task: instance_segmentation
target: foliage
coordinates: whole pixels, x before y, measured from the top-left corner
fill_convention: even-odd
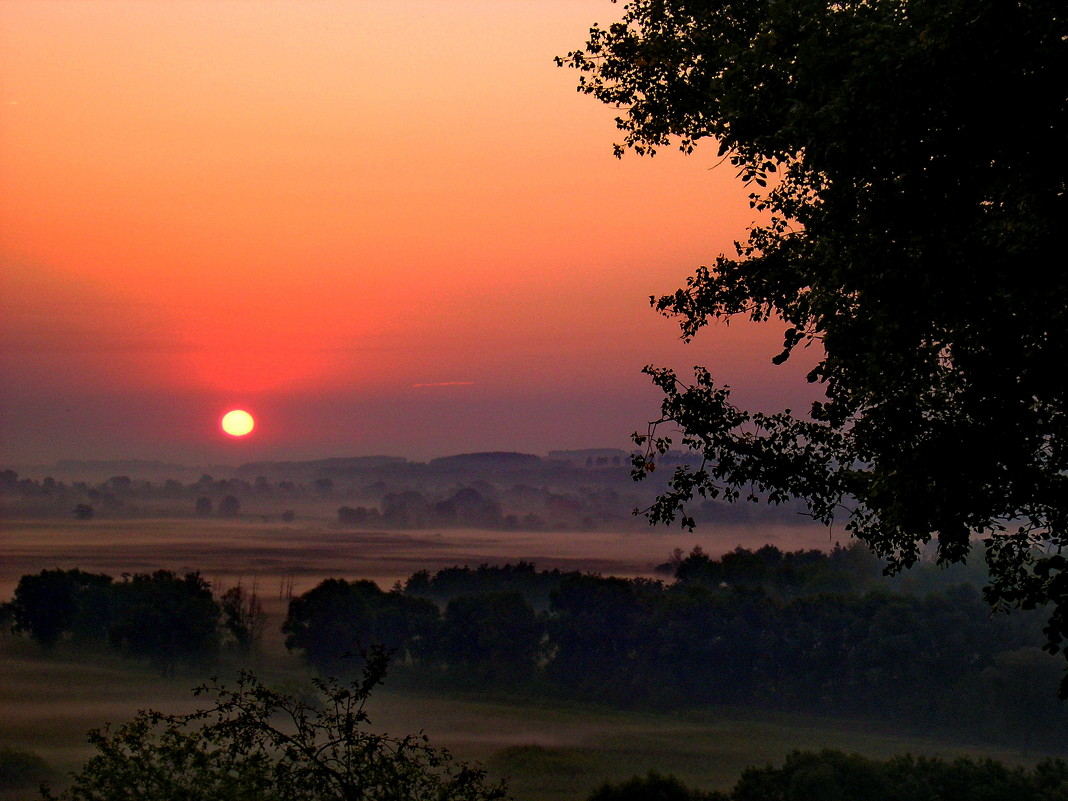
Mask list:
[[[84,628],[94,612],[92,599],[99,596],[99,591],[112,583],[111,577],[103,574],[92,574],[77,570],[57,570],[44,570],[35,575],[25,575],[20,578],[9,606],[14,620],[14,631],[27,633],[46,648],[52,648],[65,633]]]
[[[838,751],[825,750],[821,752],[792,752],[779,769],[772,766],[746,769],[730,795],[731,801],[868,801],[924,801],[935,798],[945,801],[999,801],[1010,798],[1022,801],[1060,801],[1068,796],[1068,764],[1061,760],[1045,760],[1029,770],[1021,767],[1010,768],[995,760],[958,758],[952,761],[906,755],[880,761]]]
[[[406,595],[399,591],[383,592],[373,581],[361,580],[350,582],[340,579],[328,579],[290,602],[283,628],[287,650],[302,650],[308,662],[325,671],[341,671],[351,665],[350,656],[378,645],[392,651],[405,651],[400,656],[421,656],[424,641],[438,617],[437,607],[431,601]]]
[[[3,607],[12,619],[14,631],[26,633],[48,650],[60,641],[68,639],[80,646],[105,644],[132,658],[145,660],[164,673],[173,673],[178,664],[203,665],[215,656],[227,636],[227,641],[242,652],[253,648],[262,635],[265,622],[258,600],[237,587],[228,591],[217,601],[208,582],[196,572],[179,575],[162,569],[151,574],[126,575],[118,583],[106,574],[91,574],[76,570],[46,570],[21,577],[11,601]]]
[[[589,796],[587,801],[803,801],[1002,801],[1064,801],[1068,796],[1068,763],[1057,759],[1047,759],[1030,768],[1012,767],[991,759],[958,758],[951,761],[905,755],[879,760],[833,750],[797,751],[788,754],[780,768],[770,765],[746,769],[729,793],[705,793],[685,786],[672,776],[665,777],[652,772],[644,777],[637,776],[618,785],[606,784]]]
[[[515,564],[495,565],[482,564],[475,568],[458,566],[442,568],[432,575],[425,569],[411,575],[404,584],[406,594],[426,597],[443,604],[458,596],[482,594],[489,592],[519,592],[536,609],[548,608],[550,595],[558,587],[564,575],[578,575],[574,573],[566,574],[557,569],[537,571],[533,562],[521,561]]]
[[[847,548],[837,546],[829,553],[816,550],[785,552],[769,544],[754,550],[738,547],[715,560],[697,546],[685,557],[680,549],[672,556],[672,561],[660,567],[670,570],[678,582],[699,584],[710,587],[757,587],[781,597],[808,595],[831,591],[849,594],[876,587],[881,571],[881,564],[863,544],[855,543]]]
[[[592,28],[587,46],[560,59],[581,72],[578,89],[618,108],[624,148],[647,154],[674,141],[686,152],[710,137],[748,185],[759,219],[734,254],[697,269],[684,288],[652,301],[658,311],[679,317],[687,340],[711,321],[741,317],[784,322],[784,347],[771,361],[782,364],[801,345],[818,345],[823,355],[807,377],[826,392],[808,415],[741,411],[703,367],[688,386],[669,369],[645,368],[665,394],[661,418],[635,440],[647,450],[634,460],[637,479],[651,471],[672,442],[660,426],[679,426],[684,444],[704,456],[700,467],[676,469],[670,487],[647,512],[650,521],[694,522],[686,507],[695,497],[803,499],[811,515],[826,523],[845,512],[850,530],[898,569],[917,562],[921,545],[935,538],[941,562],[966,559],[975,532],[985,534],[991,579],[987,600],[999,607],[1051,605],[1046,649],[1057,653],[1068,633],[1068,462],[1068,277],[1052,267],[1063,260],[1062,232],[1068,198],[1064,160],[1058,157],[1068,132],[1068,107],[1063,76],[1068,70],[1068,19],[1060,0],[776,0],[631,0],[618,24]]]
[[[413,574],[407,586],[424,592],[439,576],[448,580],[440,588],[464,586],[466,594],[453,597],[441,613],[430,602],[395,589],[387,594],[369,582],[326,581],[294,601],[285,625],[290,645],[320,671],[335,674],[355,664],[348,656],[377,641],[397,650],[406,680],[527,691],[631,707],[703,708],[732,705],[868,716],[944,732],[982,732],[985,739],[1034,746],[1061,743],[1068,734],[1068,709],[1047,703],[1057,680],[1057,663],[1027,647],[1039,637],[1040,620],[1033,614],[992,617],[976,585],[950,583],[952,575],[933,565],[917,568],[909,578],[936,575],[921,592],[892,591],[902,580],[882,577],[860,544],[830,552],[738,549],[715,559],[698,550],[676,554],[678,579],[673,584],[574,573],[560,575],[547,610],[537,615],[518,591],[499,591],[502,580],[543,575],[531,570],[485,569]]]
[[[588,797],[588,801],[728,801],[728,796],[718,792],[708,793],[684,786],[675,776],[664,776],[651,770],[645,777],[636,776],[619,784],[605,783]]]
[[[44,759],[34,753],[13,749],[6,746],[0,745],[0,793],[10,790],[23,789],[35,786],[50,776],[52,771]]]
[[[663,586],[657,582],[588,575],[567,576],[552,597],[550,622],[548,626],[552,657],[547,667],[548,674],[554,682],[581,695],[591,694],[613,696],[620,700],[636,701],[646,694],[650,675],[643,673],[636,663],[649,654],[648,644],[650,612],[663,592]]]
[[[534,611],[518,591],[459,596],[449,601],[443,617],[438,655],[457,668],[466,671],[479,680],[503,683],[529,680],[537,664],[544,627]]]
[[[376,509],[368,509],[362,506],[355,507],[342,506],[337,510],[338,522],[344,525],[361,525],[373,522],[377,522],[379,516]]]
[[[266,628],[267,616],[254,590],[249,592],[239,585],[226,590],[219,600],[223,621],[223,627],[238,651],[244,654],[251,652],[261,641]]]
[[[240,511],[240,501],[235,495],[227,495],[219,502],[217,511],[219,516],[228,518],[237,517]]]
[[[379,651],[369,655],[361,678],[346,685],[330,680],[315,683],[321,697],[313,699],[271,690],[249,673],[242,673],[233,689],[215,682],[196,691],[214,696],[212,707],[186,715],[167,715],[146,710],[125,725],[91,732],[90,741],[98,751],[74,777],[73,785],[57,797],[45,791],[45,798],[66,801],[299,801],[404,799],[408,801],[486,801],[506,797],[503,785],[488,782],[482,769],[454,761],[448,751],[431,747],[423,734],[393,737],[371,731],[366,706],[371,690],[383,679],[387,658]]]
[[[133,657],[146,659],[165,673],[172,673],[178,661],[201,662],[214,655],[219,645],[219,607],[213,597],[210,584],[197,573],[189,573],[181,577],[169,571],[160,570],[150,575],[137,574],[115,585],[116,615],[108,631],[109,642],[119,650]]]

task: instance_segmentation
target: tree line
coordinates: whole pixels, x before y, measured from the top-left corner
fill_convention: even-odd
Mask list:
[[[66,641],[78,649],[107,648],[130,658],[148,663],[165,674],[173,673],[178,665],[200,667],[207,664],[225,648],[247,654],[260,639],[267,619],[256,596],[239,585],[216,596],[211,585],[197,571],[181,575],[162,569],[149,574],[124,575],[118,582],[108,574],[55,569],[21,577],[10,601],[0,607],[0,617],[14,632],[26,634],[50,651]]]
[[[327,580],[292,601],[283,627],[287,647],[327,674],[342,672],[360,650],[377,643],[392,650],[400,673],[417,681],[600,700],[612,704],[675,708],[748,705],[847,715],[873,715],[930,730],[982,732],[984,737],[1036,744],[1062,741],[1068,733],[1068,710],[1052,698],[1060,669],[1038,649],[1040,622],[1035,616],[992,616],[975,585],[953,584],[920,594],[891,590],[871,576],[872,564],[853,549],[787,553],[767,547],[754,551],[739,549],[716,560],[697,549],[674,564],[675,582],[607,577],[576,572],[538,571],[530,564],[420,571],[388,592],[369,581]]]
[[[467,527],[506,530],[584,530],[602,528],[633,528],[642,525],[631,512],[651,499],[649,490],[635,488],[622,466],[598,471],[567,467],[547,473],[503,474],[470,470],[461,476],[428,469],[399,476],[391,472],[315,477],[305,481],[269,480],[264,476],[218,478],[206,473],[195,481],[184,483],[174,478],[155,482],[119,474],[96,483],[20,477],[13,469],[0,470],[0,495],[18,516],[59,516],[85,520],[118,517],[159,516],[190,516],[227,519],[256,517],[288,523],[310,514],[318,516],[333,503],[338,525],[380,529],[410,529]],[[762,516],[790,517],[786,509],[738,508],[710,501],[694,511],[698,520],[729,523],[750,522]]]
[[[677,709],[731,705],[877,717],[900,724],[1036,745],[1062,741],[1068,733],[1068,709],[1051,699],[1060,668],[1033,644],[1040,641],[1040,620],[1034,615],[991,615],[975,584],[929,581],[906,585],[879,577],[880,563],[861,547],[788,552],[769,546],[754,550],[739,548],[716,559],[698,549],[676,554],[660,568],[674,580],[628,579],[570,571],[540,571],[531,563],[419,571],[387,591],[371,581],[330,578],[291,600],[282,628],[286,646],[326,676],[358,670],[361,654],[374,647],[390,649],[399,680],[441,686],[603,701],[611,705]],[[77,647],[106,647],[167,672],[182,664],[202,666],[225,648],[248,652],[262,633],[265,618],[254,596],[236,587],[217,597],[201,575],[161,572],[114,578],[75,570],[48,570],[21,578],[12,600],[2,607],[10,626],[52,649],[62,641]]]
[[[996,760],[961,758],[950,760],[905,754],[885,760],[878,760],[834,750],[796,751],[787,756],[781,767],[769,765],[746,769],[729,792],[704,791],[686,786],[674,777],[653,772],[616,784],[606,783],[588,797],[588,801],[802,801],[930,801],[972,801],[1013,799],[1017,801],[1059,801],[1068,795],[1068,763],[1058,759],[1047,759],[1030,768],[1008,766]]]

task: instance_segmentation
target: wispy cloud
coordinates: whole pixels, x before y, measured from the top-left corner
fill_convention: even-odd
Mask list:
[[[476,382],[470,381],[448,381],[444,382],[418,383],[411,385],[416,388],[429,387],[439,387],[462,386],[472,385]]]

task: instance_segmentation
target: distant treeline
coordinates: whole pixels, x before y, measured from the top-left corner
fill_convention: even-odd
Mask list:
[[[324,476],[305,483],[282,480],[273,483],[261,475],[252,481],[241,478],[217,479],[207,474],[187,485],[173,479],[155,483],[117,475],[97,484],[21,478],[12,469],[0,472],[0,498],[17,499],[19,512],[29,515],[49,514],[88,520],[98,517],[135,517],[145,515],[169,515],[234,518],[245,515],[290,522],[298,518],[296,509],[311,502],[317,506],[346,499],[361,500],[362,504],[335,507],[339,525],[398,529],[463,527],[538,530],[558,528],[592,528],[604,525],[639,525],[631,513],[638,500],[627,484],[622,492],[601,485],[566,485],[556,490],[521,483],[499,486],[477,479],[466,485],[439,488],[432,482],[418,490],[378,480],[358,485]]]
[[[44,514],[88,520],[99,516],[120,517],[163,515],[233,518],[253,516],[290,522],[298,518],[297,509],[312,502],[320,511],[323,504],[351,499],[360,503],[335,507],[339,525],[397,529],[465,527],[532,530],[646,525],[631,514],[639,499],[622,470],[617,477],[622,489],[597,484],[568,484],[571,473],[563,472],[557,489],[520,483],[499,485],[478,479],[457,487],[453,479],[443,489],[430,479],[415,490],[406,482],[392,483],[378,479],[355,486],[350,480],[321,477],[305,483],[282,480],[273,483],[261,475],[252,481],[241,478],[217,479],[207,474],[187,485],[173,479],[158,483],[134,480],[126,476],[114,476],[97,484],[21,478],[12,470],[0,470],[0,498],[17,499],[18,505],[12,508],[30,516]]]
[[[782,767],[768,766],[747,768],[729,792],[705,791],[687,787],[673,777],[652,772],[617,784],[607,783],[588,797],[589,801],[930,801],[1062,801],[1068,797],[1068,763],[1059,759],[1047,759],[1030,768],[1007,766],[995,760],[960,758],[951,760],[905,755],[879,760],[833,750],[818,752],[795,751],[786,757]]]
[[[196,572],[180,575],[162,569],[151,574],[126,575],[118,582],[109,575],[59,569],[21,577],[11,601],[0,606],[0,618],[14,633],[25,633],[49,650],[64,642],[80,649],[108,648],[125,656],[147,662],[168,675],[179,665],[206,666],[225,648],[246,655],[261,638],[266,619],[256,596],[237,585],[216,598],[211,585]]]
[[[871,715],[920,727],[1030,743],[1063,743],[1068,733],[1068,711],[1055,697],[1059,665],[1033,645],[1041,641],[1039,618],[1025,615],[993,615],[976,587],[964,583],[921,595],[873,588],[873,561],[857,548],[789,553],[768,546],[757,551],[741,549],[716,560],[697,550],[676,562],[674,583],[539,570],[529,563],[417,573],[388,593],[371,582],[329,579],[292,601],[283,627],[287,645],[324,673],[343,672],[360,650],[377,643],[394,649],[396,663],[405,677],[455,686],[592,699],[615,705],[685,708],[743,704],[842,715]]]
[[[570,530],[646,528],[645,520],[634,517],[633,510],[649,505],[658,488],[654,479],[639,486],[632,481],[625,457],[589,457],[591,468],[519,454],[470,454],[435,460],[427,465],[377,459],[360,461],[358,469],[345,467],[351,460],[329,460],[316,466],[326,474],[295,480],[270,471],[264,475],[217,478],[207,473],[188,483],[172,478],[154,482],[117,474],[97,483],[19,477],[15,470],[0,470],[0,498],[5,514],[28,517],[129,518],[159,516],[245,518],[291,522],[310,512],[318,519],[332,504],[339,525],[397,529],[466,527],[511,530]],[[694,510],[695,519],[708,522],[744,522],[772,519],[797,522],[796,505],[736,505],[707,501]]]

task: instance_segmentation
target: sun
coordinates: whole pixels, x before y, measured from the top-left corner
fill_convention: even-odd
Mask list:
[[[221,426],[224,432],[234,437],[243,437],[249,434],[253,429],[255,424],[252,415],[243,410],[235,409],[225,414],[221,421]]]

